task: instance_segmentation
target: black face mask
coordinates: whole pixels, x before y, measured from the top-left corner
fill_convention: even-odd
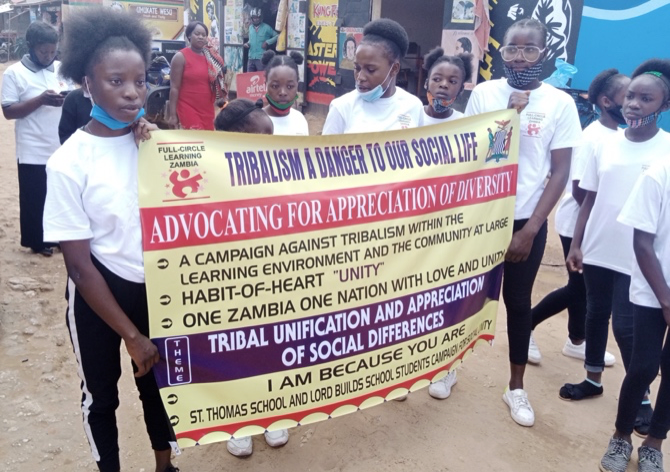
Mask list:
[[[605,110],[608,114],[617,124],[621,125],[625,125],[626,121],[622,113],[622,106],[613,105],[613,106]]]

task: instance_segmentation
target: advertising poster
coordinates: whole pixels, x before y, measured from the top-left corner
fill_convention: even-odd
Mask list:
[[[356,48],[361,41],[363,36],[363,28],[341,27],[339,34],[339,50],[340,54],[339,63],[339,69],[354,70],[354,64]]]
[[[107,0],[102,4],[110,8],[131,12],[143,20],[152,33],[154,40],[169,40],[178,39],[183,32],[184,27],[182,23],[184,11],[184,4],[180,1],[172,1],[154,2],[150,0],[140,1],[123,1]]]
[[[338,18],[338,0],[310,0],[309,5],[309,29],[307,53],[307,102],[327,105],[335,98],[336,90],[337,43],[338,39],[336,22]]]
[[[238,73],[235,77],[236,84],[237,98],[245,98],[250,99],[255,102],[259,99],[264,99],[266,94],[265,73],[263,71],[259,72]]]
[[[287,24],[287,32],[288,36],[287,41],[287,45],[288,49],[295,49],[304,50],[305,46],[305,31],[307,22],[306,19],[306,14],[300,12],[300,0],[289,0],[289,12]]]
[[[470,30],[443,30],[441,46],[447,55],[455,55],[463,53],[469,53],[473,55],[472,62],[472,70],[473,72],[471,81],[465,83],[465,90],[472,90],[477,82],[479,61],[478,59],[482,53],[479,47],[479,44],[475,36],[474,31]]]
[[[192,446],[325,420],[374,406],[423,387],[447,374],[479,340],[493,340],[505,252],[511,239],[517,175],[518,115],[514,110],[505,110],[432,126],[380,133],[303,137],[188,131],[157,131],[140,148],[140,202],[151,336],[162,358],[153,369],[180,446]]]

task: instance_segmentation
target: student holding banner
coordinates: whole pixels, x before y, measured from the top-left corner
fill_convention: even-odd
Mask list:
[[[400,62],[408,50],[409,40],[407,33],[401,25],[391,19],[378,19],[367,24],[364,29],[362,39],[356,51],[354,76],[356,80],[356,89],[332,101],[323,129],[323,135],[334,134],[374,132],[411,128],[419,126],[421,116],[423,112],[423,105],[417,97],[396,86],[397,75],[400,69]]]
[[[615,136],[621,125],[625,124],[625,120],[621,112],[621,108],[630,79],[615,69],[608,69],[597,75],[589,86],[588,101],[600,110],[600,117],[584,130],[583,142],[573,153],[571,169],[571,178],[566,187],[565,194],[558,206],[555,217],[555,226],[560,238],[565,259],[569,251],[580,206],[585,196],[585,191],[578,186],[583,175],[584,169],[595,148],[601,143]],[[542,322],[567,308],[568,314],[568,338],[562,350],[564,356],[585,360],[586,290],[582,273],[568,271],[568,285],[555,290],[546,296],[532,309],[533,331]],[[534,364],[540,364],[542,357],[532,333],[529,347],[528,362]],[[605,351],[605,366],[611,366],[616,362],[613,354]]]
[[[546,26],[534,19],[525,19],[516,22],[507,30],[500,50],[507,78],[489,81],[476,85],[466,109],[466,116],[512,107],[519,112],[521,120],[519,158],[513,236],[505,257],[502,293],[507,313],[510,371],[510,379],[502,400],[508,405],[512,419],[522,426],[532,426],[536,418],[523,383],[531,331],[531,297],[533,285],[542,259],[546,243],[548,215],[559,200],[568,179],[572,149],[581,141],[581,127],[575,103],[567,94],[539,81],[539,77],[546,56],[548,32]]]
[[[176,440],[162,402],[152,368],[159,360],[158,349],[149,338],[149,325],[138,201],[138,150],[132,128],[147,128],[146,122],[137,122],[144,113],[143,105],[147,94],[145,75],[151,48],[151,33],[135,14],[92,7],[69,17],[65,28],[61,76],[85,85],[94,103],[90,122],[73,134],[50,158],[47,164],[47,190],[44,233],[47,238],[60,243],[69,278],[66,295],[68,301],[67,322],[81,380],[83,423],[92,454],[101,472],[117,472],[121,470],[115,412],[119,404],[118,383],[121,373],[120,347],[122,339],[131,358],[144,415],[144,419],[154,452],[156,472],[179,472],[171,463],[172,446],[176,447]]]
[[[308,123],[303,114],[293,106],[298,97],[299,72],[297,67],[305,60],[300,53],[293,51],[286,55],[278,55],[270,49],[263,54],[262,61],[265,72],[268,104],[264,109],[274,124],[274,135],[309,135]]]

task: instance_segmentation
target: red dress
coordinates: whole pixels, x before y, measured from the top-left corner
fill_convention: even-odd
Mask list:
[[[207,60],[204,55],[194,53],[188,46],[180,51],[185,59],[185,63],[177,105],[177,114],[182,129],[214,130],[214,106],[215,96],[209,81]]]

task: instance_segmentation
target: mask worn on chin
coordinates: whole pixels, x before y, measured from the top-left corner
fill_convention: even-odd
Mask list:
[[[504,63],[504,71],[510,85],[515,88],[522,88],[539,78],[542,71],[543,62],[540,62],[527,69],[519,71],[515,70]]]
[[[382,88],[382,84],[387,80],[390,74],[392,67],[387,74],[387,75],[383,82],[372,89],[366,92],[361,92],[358,87],[358,83],[356,86],[358,92],[362,99],[368,102],[374,102],[383,96],[390,86],[390,81],[386,88]]]
[[[655,123],[658,116],[658,112],[654,113],[638,119],[632,120],[625,118],[626,124],[631,128],[638,128],[646,126],[652,123]]]
[[[90,94],[90,89],[87,78],[85,79],[86,90],[89,94],[90,101],[93,106],[90,114],[91,118],[95,119],[110,129],[115,130],[119,130],[127,127],[145,115],[145,109],[141,108],[133,120],[129,122],[125,122],[115,119],[106,111],[103,108],[96,104],[93,98]]]
[[[450,100],[436,98],[429,92],[427,92],[427,97],[429,102],[436,113],[441,114],[448,112],[451,108],[456,99],[456,97]]]
[[[289,114],[292,106],[297,100],[297,95],[289,103],[283,104],[276,102],[266,93],[266,97],[270,106],[274,112],[281,116],[285,116]]]
[[[626,124],[626,120],[622,113],[622,106],[615,105],[611,107],[604,110],[618,125],[622,125]]]

